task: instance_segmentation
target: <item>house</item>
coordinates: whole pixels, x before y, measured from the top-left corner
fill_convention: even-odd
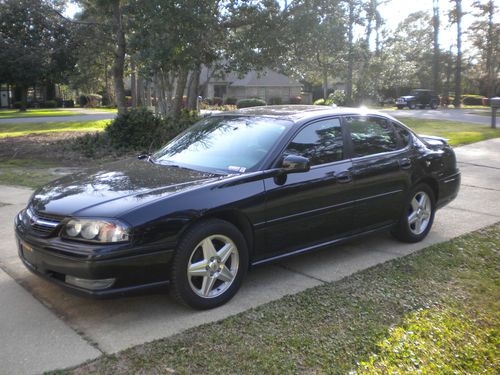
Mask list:
[[[258,98],[263,99],[268,103],[271,99],[280,98],[283,103],[290,103],[290,98],[300,96],[303,88],[302,84],[282,74],[270,69],[265,69],[262,71],[257,71],[253,70],[241,76],[235,73],[229,73],[218,75],[209,69],[205,67],[202,70],[200,78],[200,84],[203,89],[201,96],[209,98],[218,97],[223,99],[228,98],[242,99],[249,98]]]

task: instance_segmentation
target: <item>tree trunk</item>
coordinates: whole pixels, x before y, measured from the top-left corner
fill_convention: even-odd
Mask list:
[[[21,113],[27,111],[27,95],[28,87],[24,86],[20,86],[21,101],[21,105],[19,109]]]
[[[455,92],[454,105],[457,109],[461,107],[462,85],[461,75],[462,67],[462,52],[461,48],[462,38],[461,24],[462,18],[462,0],[455,0],[456,6],[456,13],[457,35],[457,58],[455,76]]]
[[[323,99],[326,101],[328,97],[328,72],[326,68],[323,68]]]
[[[186,67],[179,72],[177,80],[175,95],[173,106],[173,114],[174,118],[179,118],[181,113],[183,101],[183,97],[184,91],[186,87],[189,71]]]
[[[137,78],[135,69],[135,65],[133,62],[131,65],[131,73],[130,77],[131,83],[131,98],[132,102],[131,103],[132,107],[137,107],[138,97],[137,82]]]
[[[493,18],[495,11],[495,6],[493,0],[488,1],[488,30],[487,53],[486,64],[487,69],[488,83],[488,98],[494,97],[495,93],[495,84],[496,78],[494,73],[494,69],[493,54],[495,37],[494,32],[494,25]]]
[[[124,83],[124,71],[126,47],[125,34],[123,25],[122,8],[119,0],[113,0],[112,6],[113,14],[113,31],[115,35],[116,45],[113,68],[113,77],[115,89],[116,104],[118,109],[118,113],[122,113],[126,111],[126,105]]]
[[[433,51],[433,78],[432,87],[436,94],[440,92],[440,87],[439,83],[440,81],[439,58],[440,54],[439,43],[439,30],[440,26],[439,5],[439,0],[433,0],[434,5],[433,6],[433,38],[434,36],[433,46],[434,50]]]
[[[349,1],[349,8],[348,41],[348,62],[347,67],[346,90],[346,105],[352,105],[353,78],[353,68],[354,60],[353,62],[354,57],[353,50],[353,34],[355,18],[355,11],[353,1]]]
[[[197,110],[198,106],[199,86],[201,71],[201,67],[199,64],[192,73],[190,81],[188,88],[188,96],[187,105],[189,110]]]

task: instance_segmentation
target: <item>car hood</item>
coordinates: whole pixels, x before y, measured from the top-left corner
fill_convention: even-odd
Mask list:
[[[138,206],[169,195],[192,189],[224,177],[194,170],[155,164],[146,161],[134,159],[128,159],[61,178],[42,187],[35,192],[30,203],[36,211],[49,213],[54,215],[69,216],[76,215],[81,216],[116,217],[120,214]]]

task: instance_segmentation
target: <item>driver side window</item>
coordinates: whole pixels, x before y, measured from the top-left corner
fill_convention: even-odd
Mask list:
[[[311,166],[323,164],[343,160],[344,156],[343,149],[343,140],[342,131],[339,119],[328,119],[315,122],[302,129],[293,139],[286,149],[285,154],[293,154],[303,156],[309,158]]]

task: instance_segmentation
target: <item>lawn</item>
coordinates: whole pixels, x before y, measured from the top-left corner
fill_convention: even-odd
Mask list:
[[[96,121],[92,121],[74,122],[70,121],[66,122],[26,123],[0,123],[0,138],[21,136],[29,134],[38,133],[63,132],[70,131],[98,131],[103,130],[110,121],[111,120],[98,120]]]
[[[4,160],[0,159],[0,184],[5,185],[26,186],[24,187],[36,188],[62,176],[52,173],[50,168],[61,167],[54,162],[50,162],[37,160],[19,160],[15,159],[11,160]]]
[[[40,117],[66,116],[80,115],[79,113],[74,111],[70,111],[62,109],[30,109],[22,113],[18,110],[0,110],[0,119],[15,118]]]
[[[394,260],[357,273],[337,282],[325,284],[247,311],[226,319],[191,329],[181,334],[135,347],[113,355],[106,355],[94,361],[56,374],[163,374],[168,373],[191,374],[288,374],[292,373],[369,374],[497,374],[500,346],[500,276],[499,272],[500,224],[419,251],[412,255]]]
[[[449,143],[454,146],[464,145],[488,139],[500,137],[500,129],[493,129],[488,125],[484,125],[438,120],[427,120],[408,118],[399,118],[400,121],[408,126],[418,134],[433,135],[449,139]]]

